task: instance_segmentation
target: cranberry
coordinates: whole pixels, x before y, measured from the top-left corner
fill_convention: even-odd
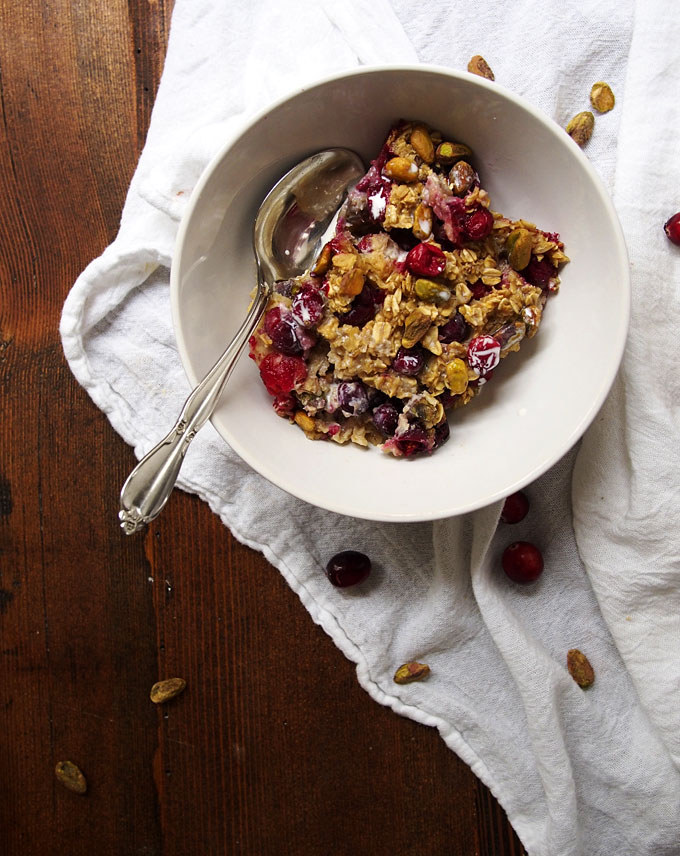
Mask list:
[[[304,327],[311,328],[316,327],[322,319],[326,302],[323,294],[312,285],[305,285],[295,296],[292,301],[292,315],[295,320]]]
[[[417,424],[412,424],[399,436],[394,438],[392,442],[397,449],[406,457],[410,457],[419,453],[432,451],[433,445],[433,441],[429,436],[425,428]]]
[[[375,308],[369,304],[356,304],[346,313],[340,317],[341,323],[357,327],[362,327],[375,316]]]
[[[291,278],[287,280],[282,280],[275,282],[274,287],[275,292],[289,298],[292,296],[292,292],[294,284],[294,282]]]
[[[462,342],[467,336],[469,331],[468,326],[463,317],[460,313],[457,313],[438,329],[438,335],[439,341],[443,344],[448,344],[452,342]]]
[[[372,162],[369,168],[365,174],[357,183],[354,190],[365,193],[369,192],[377,186],[381,179],[381,172],[382,166],[376,165],[376,162]],[[352,193],[353,196],[357,194]]]
[[[331,584],[337,587],[348,587],[361,583],[369,576],[371,569],[371,561],[365,554],[352,550],[346,550],[333,555],[326,565],[326,574]]]
[[[532,256],[530,262],[522,272],[522,276],[533,285],[543,288],[549,284],[551,278],[555,276],[555,269],[549,260],[545,257],[540,261],[534,256]]]
[[[358,297],[360,300],[369,302],[377,308],[383,304],[386,296],[383,290],[370,282],[366,282],[361,292]]]
[[[456,197],[451,197],[447,199],[446,204],[449,213],[459,228],[463,228],[464,220],[467,215],[467,211],[465,202],[463,199]]]
[[[272,395],[276,396],[280,394],[291,392],[294,388],[305,380],[307,373],[305,361],[298,357],[285,355],[278,353],[272,353],[263,358],[259,368],[262,380],[268,392]]]
[[[464,200],[452,195],[451,189],[430,176],[427,181],[426,186],[427,200],[443,228],[445,237],[454,247],[460,245],[461,234],[467,212]],[[439,224],[436,220],[433,229],[436,236],[441,234]]]
[[[374,166],[378,172],[382,172],[385,165],[388,160],[395,156],[395,152],[390,148],[389,143],[385,142],[376,158],[376,159],[371,162],[371,166]]]
[[[671,242],[677,245],[680,245],[680,212],[679,212],[670,217],[664,226],[664,231]]]
[[[411,229],[399,228],[392,228],[389,233],[390,237],[397,245],[400,249],[408,252],[416,246],[419,242],[418,240],[414,235]]]
[[[371,283],[367,282],[358,296],[354,299],[348,312],[341,316],[341,323],[353,326],[362,327],[366,322],[374,317],[378,307],[383,303],[385,296],[381,289]]]
[[[352,190],[348,195],[344,207],[344,217],[339,219],[338,224],[342,223],[342,228],[346,230],[356,237],[364,235],[368,232],[372,232],[376,228],[376,224],[370,217],[368,206],[368,200],[365,193]]]
[[[500,344],[493,336],[487,335],[482,335],[471,340],[468,346],[467,356],[470,367],[474,370],[482,377],[487,376],[498,364],[500,360]]]
[[[507,576],[515,582],[528,583],[535,581],[541,574],[544,568],[542,554],[533,544],[523,541],[511,543],[504,551],[502,557],[502,566]]]
[[[473,284],[470,288],[472,295],[474,299],[480,299],[488,294],[491,290],[491,286],[486,285],[480,281]]]
[[[513,524],[520,522],[527,515],[529,508],[529,500],[523,492],[519,491],[507,496],[499,519],[504,523]]]
[[[273,404],[273,408],[280,416],[285,417],[292,416],[296,408],[296,399],[291,393],[281,393],[275,397]]]
[[[383,392],[370,386],[367,386],[367,394],[370,408],[373,409],[382,404],[386,403],[389,399],[387,395]]]
[[[385,435],[389,436],[393,435],[397,427],[399,417],[399,413],[397,409],[393,404],[386,402],[374,408],[372,412],[373,420],[379,431]]]
[[[446,389],[438,396],[441,403],[445,410],[447,410],[454,406],[458,397],[457,395],[453,395],[449,390]]]
[[[368,209],[371,219],[380,222],[384,219],[387,206],[390,197],[392,184],[389,180],[383,178],[378,185],[367,193]]]
[[[492,213],[484,207],[480,207],[468,215],[465,219],[463,227],[464,232],[467,238],[473,241],[481,241],[490,235],[493,228],[494,219]]]
[[[283,354],[292,355],[300,355],[303,350],[296,331],[296,324],[291,312],[280,306],[275,306],[266,313],[264,321],[265,332],[270,337],[275,348]]]
[[[336,227],[336,233],[328,243],[330,249],[331,257],[337,254],[353,251],[352,237],[349,232],[342,228],[341,224],[339,221]]]
[[[410,272],[419,276],[430,277],[439,275],[444,272],[446,265],[446,258],[444,252],[438,247],[433,244],[421,242],[408,252],[405,261],[405,266]]]
[[[444,444],[450,437],[450,427],[447,419],[445,416],[441,422],[436,425],[434,429],[434,449],[438,448]]]
[[[563,249],[564,245],[560,238],[559,233],[555,232],[547,232],[543,230],[540,230],[544,236],[546,240],[554,243],[561,249]]]
[[[339,405],[342,413],[348,417],[362,414],[368,410],[368,397],[364,385],[361,381],[345,382],[339,384],[337,393]]]
[[[398,373],[408,376],[413,376],[418,374],[423,367],[425,362],[425,355],[423,349],[418,346],[408,349],[400,346],[391,367]]]
[[[315,332],[300,325],[295,322],[295,333],[299,343],[303,351],[305,357],[317,342],[317,337]]]
[[[462,246],[460,239],[459,230],[455,231],[446,221],[442,222],[435,219],[433,224],[432,235],[433,239],[437,241],[442,247],[450,252]]]
[[[365,175],[356,185],[356,190],[366,193],[368,213],[372,221],[383,221],[391,191],[392,183],[389,179],[381,174],[382,167],[388,157],[381,152],[379,158],[374,161]]]

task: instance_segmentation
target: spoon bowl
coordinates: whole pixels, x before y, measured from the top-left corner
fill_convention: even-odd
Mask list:
[[[299,275],[309,268],[333,226],[336,214],[348,190],[363,175],[365,167],[359,156],[349,149],[332,148],[317,153],[303,160],[286,173],[267,194],[259,209],[253,228],[253,245],[257,266],[257,289],[245,319],[231,342],[211,369],[188,397],[177,421],[167,436],[146,455],[131,472],[121,490],[119,517],[122,528],[127,535],[138,531],[159,514],[174,488],[189,444],[214,412],[226,383],[250,336],[258,324],[276,281]]]
[[[254,250],[261,278],[270,283],[294,277],[310,267],[333,226],[338,209],[348,189],[360,179],[366,169],[363,162],[353,151],[342,148],[332,148],[317,153],[301,162],[280,179],[267,196],[258,213],[253,233]]]

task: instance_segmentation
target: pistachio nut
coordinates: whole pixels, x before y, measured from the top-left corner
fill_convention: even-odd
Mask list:
[[[433,213],[431,208],[421,201],[417,206],[414,213],[412,231],[415,237],[422,241],[427,240],[430,236],[432,232],[433,220]]]
[[[430,327],[432,323],[430,316],[416,310],[409,315],[406,319],[403,336],[401,343],[404,348],[412,348],[420,341]]]
[[[365,276],[358,268],[354,268],[343,275],[339,287],[339,291],[343,294],[349,296],[356,296],[361,292],[364,286]]]
[[[301,410],[297,410],[294,415],[294,420],[296,424],[306,432],[310,432],[314,430],[315,426],[314,420]]]
[[[430,674],[430,667],[426,664],[420,663],[413,661],[404,664],[397,669],[393,678],[394,682],[398,684],[406,684],[412,682],[421,680]]]
[[[570,649],[567,654],[567,663],[568,671],[579,686],[584,689],[588,688],[594,683],[595,677],[594,670],[587,657],[579,649]]]
[[[452,165],[457,161],[472,156],[472,150],[467,146],[461,143],[457,143],[444,141],[437,148],[435,152],[435,160],[442,165]]]
[[[153,685],[150,692],[150,700],[156,704],[162,704],[174,698],[183,692],[186,687],[186,681],[181,678],[170,678],[158,682]]]
[[[451,293],[449,289],[438,283],[424,278],[420,278],[415,281],[414,289],[418,298],[426,302],[437,304],[441,304],[447,302],[451,297]]]
[[[433,396],[426,393],[411,400],[404,408],[404,413],[409,416],[413,415],[427,427],[432,427],[440,422],[444,415],[444,408],[440,401]]]
[[[467,389],[468,383],[468,371],[466,363],[461,358],[453,358],[446,366],[445,372],[446,376],[446,385],[452,394],[462,394]]]
[[[478,178],[477,174],[473,167],[465,160],[459,160],[451,169],[449,173],[449,182],[455,195],[460,196],[465,196]]]
[[[590,94],[590,101],[594,109],[601,113],[606,113],[613,109],[615,105],[615,97],[609,84],[600,81],[593,84]]]
[[[530,260],[533,243],[532,237],[528,230],[519,228],[511,232],[506,241],[506,248],[508,252],[508,260],[512,268],[517,271],[520,271],[527,267]]]
[[[87,782],[83,774],[76,764],[70,761],[59,761],[55,767],[55,776],[62,785],[73,792],[81,795],[86,793],[87,789]]]
[[[417,155],[427,164],[431,164],[434,159],[434,145],[429,133],[425,127],[421,126],[417,126],[411,133],[410,142]]]
[[[495,81],[495,77],[491,69],[485,59],[480,55],[475,55],[470,60],[467,67],[468,71],[491,81]]]
[[[329,268],[332,254],[331,243],[327,242],[323,247],[317,258],[315,263],[310,272],[314,275],[318,275],[320,276],[326,273]]]
[[[574,116],[569,122],[566,127],[567,132],[578,145],[582,147],[588,142],[592,135],[594,127],[594,116],[592,112],[588,111],[582,111]]]
[[[384,168],[384,173],[391,179],[406,183],[410,183],[418,179],[419,169],[415,162],[404,157],[394,157],[387,161]]]

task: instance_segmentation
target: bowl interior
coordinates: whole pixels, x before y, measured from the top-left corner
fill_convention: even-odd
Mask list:
[[[451,439],[431,457],[400,461],[380,452],[307,440],[301,431],[276,415],[253,362],[243,354],[212,420],[217,430],[244,460],[276,485],[306,501],[337,512],[374,520],[409,521],[441,518],[479,508],[527,484],[558,460],[580,437],[605,399],[621,359],[628,325],[629,285],[627,256],[619,224],[609,200],[588,161],[564,131],[507,91],[478,77],[423,67],[366,69],[327,80],[303,90],[259,115],[208,167],[195,191],[180,229],[171,279],[173,315],[181,358],[192,384],[206,373],[243,320],[255,280],[251,229],[259,204],[272,184],[292,165],[314,151],[333,146],[353,147],[367,162],[376,155],[391,124],[399,118],[418,119],[471,146],[493,209],[560,233],[571,261],[563,270],[561,292],[550,299],[538,335],[501,363],[492,381],[470,405],[450,413]]]

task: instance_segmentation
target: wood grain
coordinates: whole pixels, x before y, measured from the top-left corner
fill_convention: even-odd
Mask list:
[[[278,573],[260,555],[238,543],[199,499],[178,493],[144,536],[127,538],[119,530],[115,513],[119,488],[135,459],[72,376],[61,353],[58,326],[62,304],[76,276],[115,236],[127,188],[142,148],[162,67],[172,8],[171,0],[0,1],[0,385],[2,396],[0,483],[0,839],[4,856],[49,856],[66,852],[80,856],[153,856],[371,854],[518,856],[522,850],[497,802],[434,732],[375,704],[358,686],[353,667],[314,623]],[[54,765],[70,759],[82,769],[90,785],[84,797],[65,790],[54,778]],[[187,679],[187,691],[165,706],[154,706],[147,695],[154,681],[175,675]]]

